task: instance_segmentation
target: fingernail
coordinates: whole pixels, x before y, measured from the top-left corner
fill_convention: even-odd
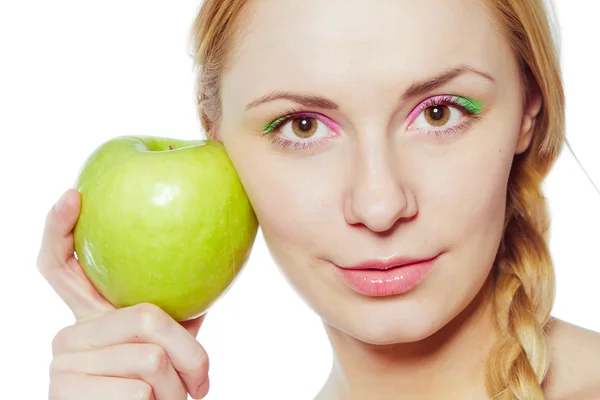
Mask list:
[[[64,192],[58,201],[55,205],[55,210],[58,212],[62,212],[62,210],[64,210],[67,203],[66,198],[67,200],[68,190],[65,192]]]

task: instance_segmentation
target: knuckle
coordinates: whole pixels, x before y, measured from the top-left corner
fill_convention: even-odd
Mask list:
[[[168,315],[164,311],[157,306],[150,303],[141,303],[136,306],[136,315],[139,326],[143,333],[151,335],[155,332],[161,331],[169,324]]]
[[[146,372],[152,375],[161,375],[165,373],[169,368],[171,364],[170,358],[165,350],[161,347],[157,345],[151,344],[147,344],[145,352],[145,358],[143,361],[144,368]]]
[[[55,218],[55,207],[54,205],[50,207],[46,213],[44,223],[44,233],[46,232],[53,223]]]
[[[55,224],[56,217],[56,213],[55,206],[52,206],[47,212],[45,217],[43,230],[42,233],[42,237],[45,241],[48,237],[48,233],[52,231],[52,229]]]
[[[37,270],[43,277],[47,277],[47,273],[49,269],[49,262],[48,257],[45,252],[43,248],[40,248],[36,258],[36,266]]]
[[[51,343],[51,347],[53,356],[61,353],[66,346],[68,342],[69,332],[71,327],[69,326],[61,329],[53,338]]]

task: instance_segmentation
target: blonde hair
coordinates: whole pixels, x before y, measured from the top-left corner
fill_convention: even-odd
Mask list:
[[[508,186],[504,234],[495,261],[495,302],[496,318],[500,339],[490,352],[486,368],[486,385],[489,395],[495,399],[513,399],[528,400],[543,399],[542,384],[551,363],[546,334],[555,295],[554,270],[548,246],[549,216],[541,185],[543,180],[557,159],[565,141],[564,122],[564,97],[557,48],[553,40],[549,14],[541,0],[486,0],[488,10],[509,42],[520,65],[524,100],[531,84],[536,84],[542,94],[543,104],[535,124],[532,142],[527,151],[515,157]],[[199,114],[203,128],[209,137],[214,136],[220,113],[219,78],[228,64],[237,27],[235,23],[247,1],[241,0],[204,0],[191,31],[194,61],[197,73],[196,88]]]

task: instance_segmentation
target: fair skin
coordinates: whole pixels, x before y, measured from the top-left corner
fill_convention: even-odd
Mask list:
[[[226,146],[256,212],[273,258],[310,307],[321,316],[336,357],[330,374],[317,400],[408,399],[486,399],[483,364],[494,340],[491,271],[502,232],[507,183],[513,157],[527,150],[542,100],[533,84],[526,100],[520,99],[520,76],[510,47],[478,3],[467,0],[431,0],[426,2],[338,0],[264,0],[248,3],[248,16],[239,21],[241,29],[229,68],[222,77],[222,115],[215,134]],[[38,264],[42,273],[71,308],[79,322],[61,331],[54,339],[51,392],[63,391],[64,399],[142,399],[183,400],[186,392],[201,398],[208,390],[208,357],[195,338],[203,318],[179,324],[149,304],[116,310],[91,287],[74,258],[71,231],[79,211],[79,196],[69,190],[63,209],[51,209]],[[549,400],[586,399],[598,394],[599,335],[555,319],[549,332],[553,363],[545,390]],[[439,255],[428,278],[404,294],[374,297],[355,292],[339,278],[332,263],[345,265],[398,255],[426,258]],[[407,118],[423,100],[441,95],[461,96],[483,104],[478,120],[451,103],[443,110],[451,118],[442,126],[433,126],[423,110],[415,120]],[[287,112],[291,106],[317,115],[299,119],[317,129],[312,136],[301,138],[302,131],[287,121],[277,132],[261,137],[262,128]],[[275,91],[322,97],[336,104],[303,106],[289,99],[276,99],[248,108],[248,104]],[[461,66],[469,67],[439,87],[400,98],[411,85]],[[282,148],[270,143],[269,137],[301,143],[320,143],[305,149]],[[441,137],[433,133],[449,128],[458,129]]]

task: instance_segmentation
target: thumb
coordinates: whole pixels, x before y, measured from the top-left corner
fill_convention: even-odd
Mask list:
[[[95,288],[84,273],[74,255],[74,248],[72,231],[79,215],[81,201],[79,193],[73,188],[64,193],[60,200],[51,208],[46,219],[46,223],[37,263],[38,269],[55,291],[68,306],[78,320],[106,311],[115,309]]]
[[[74,189],[68,189],[61,197],[55,205],[51,209],[46,218],[45,228],[43,236],[42,247],[42,253],[55,255],[56,259],[64,262],[70,259],[73,255],[74,248],[71,234],[79,215],[81,203],[81,199],[78,191]]]

